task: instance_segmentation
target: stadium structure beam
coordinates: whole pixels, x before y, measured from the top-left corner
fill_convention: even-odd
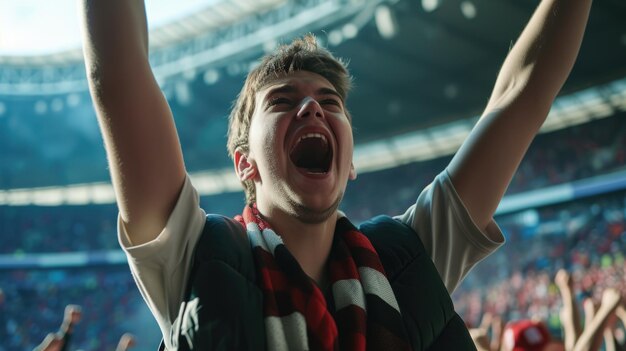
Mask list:
[[[150,60],[157,79],[161,85],[189,71],[197,71],[260,54],[266,43],[288,39],[305,32],[331,28],[351,18],[359,29],[371,20],[375,7],[382,3],[393,3],[398,0],[303,0],[297,1],[275,0],[222,0],[203,11],[171,24],[151,31],[151,49]],[[0,58],[0,95],[42,96],[86,91],[87,85],[82,55],[78,49],[59,54],[36,57],[18,57]]]

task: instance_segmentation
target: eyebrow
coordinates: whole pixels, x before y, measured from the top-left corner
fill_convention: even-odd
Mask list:
[[[298,90],[292,85],[287,84],[285,85],[279,86],[270,90],[266,95],[266,97],[269,97],[276,94],[290,93],[294,93]]]
[[[283,94],[294,93],[299,90],[293,85],[289,84],[286,84],[272,89],[266,94],[266,99],[276,94]],[[321,87],[314,93],[317,95],[333,95],[340,99],[343,103],[343,99],[340,94],[333,89],[325,87]]]
[[[319,89],[318,89],[316,93],[318,95],[333,95],[340,99],[343,103],[343,99],[340,94],[333,89],[323,87]]]

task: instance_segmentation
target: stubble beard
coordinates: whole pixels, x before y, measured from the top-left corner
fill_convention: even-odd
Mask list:
[[[319,210],[305,205],[296,201],[291,193],[294,189],[288,190],[284,188],[278,191],[282,194],[281,198],[285,199],[284,205],[278,205],[287,213],[294,217],[302,223],[307,224],[318,224],[328,220],[331,216],[335,214],[344,196],[344,192],[340,192],[333,203],[325,209]],[[278,169],[275,164],[270,164],[269,170],[271,175],[276,179],[280,178]]]
[[[328,220],[331,216],[335,214],[343,197],[343,193],[340,193],[332,204],[328,208],[320,210],[312,208],[297,202],[290,198],[288,198],[288,202],[291,214],[295,217],[301,222],[305,224],[318,224]]]

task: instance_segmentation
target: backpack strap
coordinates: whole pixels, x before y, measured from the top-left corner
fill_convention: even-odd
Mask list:
[[[263,320],[262,295],[256,284],[256,274],[249,242],[244,228],[239,223],[228,217],[217,215],[208,215],[203,231],[196,245],[185,293],[178,315],[172,327],[172,342],[176,350],[258,350],[265,345],[265,332]]]
[[[403,319],[413,350],[477,350],[468,331],[459,315],[455,312],[452,300],[432,260],[426,251],[417,233],[409,226],[388,216],[379,216],[361,224],[360,229],[368,237],[378,253],[401,310]]]

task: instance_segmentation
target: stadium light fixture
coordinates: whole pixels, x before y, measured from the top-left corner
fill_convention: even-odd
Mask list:
[[[71,93],[67,95],[66,100],[67,105],[71,107],[75,107],[79,105],[81,100],[79,94],[75,93]]]
[[[389,40],[396,36],[398,32],[398,23],[395,14],[389,6],[384,4],[378,6],[375,11],[375,21],[378,31],[382,38]]]
[[[440,0],[422,0],[421,3],[423,9],[427,12],[432,12],[436,10],[440,5]]]
[[[210,85],[216,84],[219,80],[220,76],[219,71],[216,69],[210,69],[206,71],[205,71],[203,75],[203,79],[205,83],[205,84]]]
[[[356,37],[358,35],[359,29],[354,23],[346,23],[342,28],[342,32],[343,36],[347,39],[352,39]]]
[[[177,81],[174,86],[174,95],[177,102],[182,106],[189,106],[193,99],[193,95],[188,83],[184,81]]]
[[[48,109],[48,105],[46,101],[42,100],[37,100],[39,101],[36,101],[33,107],[34,111],[37,115],[43,115],[47,113]]]
[[[475,4],[472,2],[468,0],[461,2],[460,7],[460,9],[465,18],[470,20],[475,18],[477,14],[477,10]]]
[[[328,35],[328,44],[332,46],[336,46],[342,43],[344,39],[343,36],[342,32],[339,30],[332,30]]]
[[[57,97],[52,100],[50,105],[51,111],[55,112],[59,112],[63,110],[64,106],[63,100],[62,99]]]

